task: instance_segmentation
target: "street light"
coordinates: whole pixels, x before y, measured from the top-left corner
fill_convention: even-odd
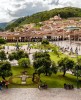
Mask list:
[[[15,33],[16,41],[16,50],[19,50],[19,43],[18,45],[19,40],[18,42],[19,37],[19,33],[17,33],[16,35]]]
[[[79,67],[77,63],[76,69],[77,81],[77,89],[79,89],[79,82],[78,75],[79,77],[78,72]]]
[[[79,89],[79,82],[78,75],[79,77],[78,72],[79,67],[78,62],[78,49],[76,47],[75,53],[76,51],[77,62],[76,69],[77,81],[77,89]]]
[[[16,50],[19,50],[18,40],[17,38],[16,46]]]

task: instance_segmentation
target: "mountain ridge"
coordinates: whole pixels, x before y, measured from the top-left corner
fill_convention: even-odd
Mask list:
[[[5,22],[1,22],[3,23],[0,23],[0,28],[4,29],[7,25],[9,23]]]
[[[43,21],[48,20],[56,15],[61,14],[59,15],[63,18],[76,17],[81,17],[81,8],[69,7],[65,7],[63,8],[57,8],[47,11],[39,12],[34,14],[30,16],[23,17],[18,19],[14,22],[6,26],[8,27],[4,28],[7,30],[12,28],[13,27],[14,28],[25,24],[34,23],[42,22]]]

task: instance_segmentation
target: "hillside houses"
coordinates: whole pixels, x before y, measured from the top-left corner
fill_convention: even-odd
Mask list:
[[[70,19],[72,20],[69,19],[65,20],[67,19],[62,19],[59,17],[58,16],[59,20],[55,20],[56,17],[53,18],[52,18],[49,20],[42,22],[43,26],[41,26],[39,30],[36,29],[32,27],[32,24],[30,28],[30,25],[26,27],[26,25],[24,29],[23,29],[24,31],[8,32],[0,32],[0,37],[5,39],[9,42],[16,42],[18,40],[19,42],[36,41],[42,41],[42,39],[48,39],[50,41],[65,40],[70,40],[68,39],[75,40],[81,40],[81,28],[80,30],[81,26],[81,20],[78,21],[74,20]]]

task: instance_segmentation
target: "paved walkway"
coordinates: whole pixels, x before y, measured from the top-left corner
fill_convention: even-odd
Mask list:
[[[72,50],[75,54],[76,47],[78,51],[78,55],[81,55],[81,43],[80,41],[78,45],[78,42],[74,42],[76,43],[72,42],[71,45],[69,41],[57,41],[52,43],[56,44],[56,45],[61,47],[68,48],[69,46],[68,52],[69,50],[70,52],[72,47]]]
[[[0,100],[81,100],[81,89],[68,90],[55,88],[51,88],[46,90],[40,90],[36,88],[10,88],[12,89],[4,90],[0,91]]]

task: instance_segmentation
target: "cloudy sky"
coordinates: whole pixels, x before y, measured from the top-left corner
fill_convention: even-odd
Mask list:
[[[63,7],[68,6],[77,7],[81,7],[81,0],[0,0],[0,22],[7,22],[14,19],[24,16],[30,15],[37,12],[41,11],[48,10],[55,8]]]

